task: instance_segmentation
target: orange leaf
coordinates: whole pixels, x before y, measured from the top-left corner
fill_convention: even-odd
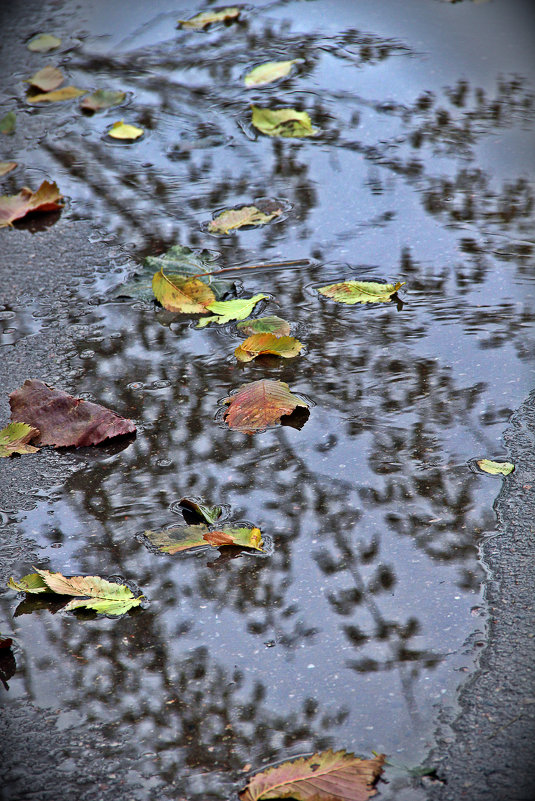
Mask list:
[[[291,392],[287,384],[281,381],[262,379],[257,381],[243,385],[236,393],[224,399],[222,402],[230,405],[224,416],[229,427],[250,434],[263,430],[279,421],[282,416],[291,414],[297,406],[308,408],[308,404]]]
[[[24,186],[17,195],[0,197],[0,227],[4,227],[32,212],[43,212],[57,210],[63,208],[63,197],[60,193],[56,184],[44,181],[36,192]]]

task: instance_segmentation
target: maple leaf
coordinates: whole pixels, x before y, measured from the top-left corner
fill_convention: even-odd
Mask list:
[[[383,302],[390,302],[391,298],[406,282],[398,282],[395,284],[347,280],[347,281],[325,286],[317,289],[319,293],[338,302],[351,305],[356,303]]]
[[[262,86],[289,75],[293,65],[299,60],[295,59],[286,61],[268,62],[257,66],[245,75],[244,82],[246,87],[251,87]]]
[[[75,398],[68,394],[50,387],[40,380],[27,380],[20,389],[10,394],[11,415],[13,422],[22,422],[35,427],[40,432],[35,444],[42,445],[53,445],[57,447],[73,446],[78,447],[98,444],[106,439],[134,432],[136,428],[133,422],[98,404]]]
[[[228,404],[228,408],[223,416],[230,428],[249,434],[264,430],[268,427],[278,422],[282,416],[291,414],[298,407],[308,408],[308,403],[292,393],[285,382],[266,379],[262,379],[241,386],[236,393],[224,399],[221,403]]]
[[[260,529],[255,527],[235,526],[230,525],[218,530],[212,530],[203,524],[187,526],[176,526],[159,532],[145,531],[145,535],[150,542],[161,551],[171,555],[191,549],[209,545],[213,547],[219,547],[225,545],[231,545],[249,548],[262,551],[262,539]]]
[[[259,107],[252,105],[252,125],[263,133],[269,136],[278,136],[296,138],[314,136],[319,133],[319,129],[313,127],[310,117],[306,112],[302,112],[289,108],[275,110]]]
[[[0,227],[4,227],[11,224],[15,220],[20,219],[30,213],[37,212],[44,212],[56,210],[63,208],[63,196],[60,194],[56,183],[43,182],[36,192],[24,186],[17,195],[0,197]]]
[[[7,457],[13,454],[26,454],[38,452],[40,449],[28,444],[31,440],[36,438],[39,434],[39,430],[25,423],[12,423],[0,431],[0,457]]]
[[[239,793],[240,801],[264,801],[264,799],[276,799],[291,798],[297,801],[365,801],[377,793],[374,786],[381,773],[385,758],[382,754],[368,760],[361,759],[348,752],[328,750],[309,757],[286,762],[255,775],[244,789]]]
[[[287,336],[278,337],[272,333],[258,333],[249,337],[235,349],[235,355],[238,360],[243,362],[247,362],[252,360],[258,356],[265,354],[274,354],[286,358],[291,358],[297,356],[304,346],[295,337]]]
[[[165,274],[162,266],[159,272],[154,274],[152,284],[153,293],[162,306],[170,311],[190,314],[195,313],[206,313],[206,307],[216,300],[214,292],[208,285],[199,279],[181,275]]]
[[[265,225],[282,214],[282,208],[277,208],[267,213],[258,208],[254,205],[250,205],[223,211],[209,223],[207,229],[210,233],[227,235],[230,231],[245,227]]]

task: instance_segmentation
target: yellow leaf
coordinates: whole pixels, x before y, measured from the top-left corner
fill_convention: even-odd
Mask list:
[[[43,102],[59,102],[73,99],[86,93],[86,90],[81,90],[73,86],[68,86],[57,90],[45,93],[38,94],[26,97],[26,101],[31,104]]]
[[[237,20],[240,15],[241,9],[237,7],[229,7],[209,12],[202,12],[193,17],[188,20],[178,20],[179,24],[185,29],[200,30],[213,23]]]
[[[144,130],[133,125],[125,124],[123,120],[114,123],[108,133],[110,137],[122,140],[135,140],[144,134]]]

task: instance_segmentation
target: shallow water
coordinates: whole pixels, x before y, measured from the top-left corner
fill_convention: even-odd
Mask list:
[[[128,18],[96,0],[70,16],[68,3],[52,28],[66,43],[59,57],[73,85],[128,90],[126,107],[83,118],[72,103],[26,109],[29,125],[25,183],[51,176],[71,199],[68,215],[93,219],[125,245],[126,265],[76,289],[89,300],[74,366],[82,369],[77,393],[112,407],[138,424],[136,441],[77,451],[80,469],[19,521],[54,571],[120,576],[137,584],[150,601],[146,609],[117,620],[83,620],[42,609],[10,619],[18,603],[12,594],[1,598],[4,619],[20,645],[9,695],[73,713],[73,720],[106,722],[111,742],[127,737],[147,776],[189,799],[226,798],[243,782],[241,770],[326,747],[385,752],[395,764],[416,765],[426,757],[441,708],[454,706],[456,690],[484,644],[484,570],[478,559],[478,542],[496,531],[492,506],[500,482],[469,469],[471,458],[505,458],[500,433],[533,383],[533,54],[527,38],[528,3],[403,3],[295,2],[249,3],[239,23],[201,33],[176,31],[176,19],[198,11],[161,3],[157,13],[142,1],[129,3]],[[176,243],[218,251],[221,266],[305,258],[305,266],[236,273],[247,294],[270,293],[264,311],[285,317],[307,350],[294,360],[237,364],[232,353],[239,341],[234,326],[196,330],[192,322],[144,301],[116,297],[133,264]],[[141,532],[179,522],[175,503],[185,495],[230,505],[230,518],[259,525],[268,543],[266,556],[216,551],[170,557],[148,549]],[[218,401],[241,383],[263,377],[280,379],[313,402],[302,429],[283,425],[252,437],[228,430],[217,416]],[[285,200],[291,208],[282,222],[224,237],[209,236],[202,226],[217,210],[267,196]],[[305,108],[322,133],[313,140],[274,140],[254,133],[248,103]],[[349,278],[405,280],[398,304],[344,307],[318,296],[315,286]],[[294,75],[274,86],[245,91],[240,80],[254,64],[281,58],[302,58]],[[111,144],[102,137],[111,122],[122,118],[147,130],[135,144]],[[19,314],[21,336],[34,336],[47,317],[15,309],[0,320],[7,329]]]

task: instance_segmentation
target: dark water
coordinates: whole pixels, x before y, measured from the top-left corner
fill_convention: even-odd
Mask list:
[[[96,220],[125,245],[115,271],[96,266],[95,284],[76,287],[89,301],[78,344],[79,392],[137,420],[139,434],[132,444],[77,452],[81,464],[68,482],[19,519],[54,571],[120,576],[135,581],[151,601],[147,609],[118,620],[81,620],[44,609],[11,619],[17,603],[12,593],[2,598],[3,630],[14,631],[21,645],[9,695],[72,713],[71,722],[105,721],[110,742],[127,738],[161,798],[226,799],[242,782],[241,769],[328,747],[384,752],[397,764],[418,765],[432,743],[439,709],[455,706],[455,693],[484,641],[484,569],[478,561],[478,542],[496,532],[492,505],[500,483],[469,469],[473,458],[505,458],[500,433],[533,383],[533,62],[529,2],[251,2],[239,23],[201,33],[176,31],[176,20],[200,10],[164,3],[94,3],[69,3],[50,22],[65,43],[58,58],[76,87],[125,89],[130,95],[126,107],[84,118],[71,103],[29,109],[25,183],[53,177],[71,200],[68,215]],[[239,341],[233,326],[195,330],[192,322],[144,302],[117,298],[117,286],[145,253],[158,254],[174,243],[217,250],[220,266],[308,258],[306,266],[238,274],[247,293],[270,293],[265,311],[288,318],[307,352],[294,360],[237,365],[232,353]],[[231,517],[260,526],[270,545],[266,556],[212,551],[171,557],[149,551],[139,533],[177,522],[176,503],[184,494],[231,505]],[[315,403],[302,430],[283,425],[253,437],[230,431],[216,419],[219,400],[242,383],[263,377],[281,379]],[[285,200],[291,208],[283,222],[217,239],[202,230],[216,210],[267,196]],[[404,280],[400,304],[345,307],[318,297],[314,285],[349,278]],[[322,134],[311,140],[271,139],[257,134],[250,124],[249,103],[306,109]],[[246,91],[242,75],[258,62],[302,58],[294,76],[276,85]],[[10,337],[35,335],[47,318],[20,308],[0,321]],[[102,137],[112,121],[119,119],[145,127],[145,136],[133,145],[111,144]]]

